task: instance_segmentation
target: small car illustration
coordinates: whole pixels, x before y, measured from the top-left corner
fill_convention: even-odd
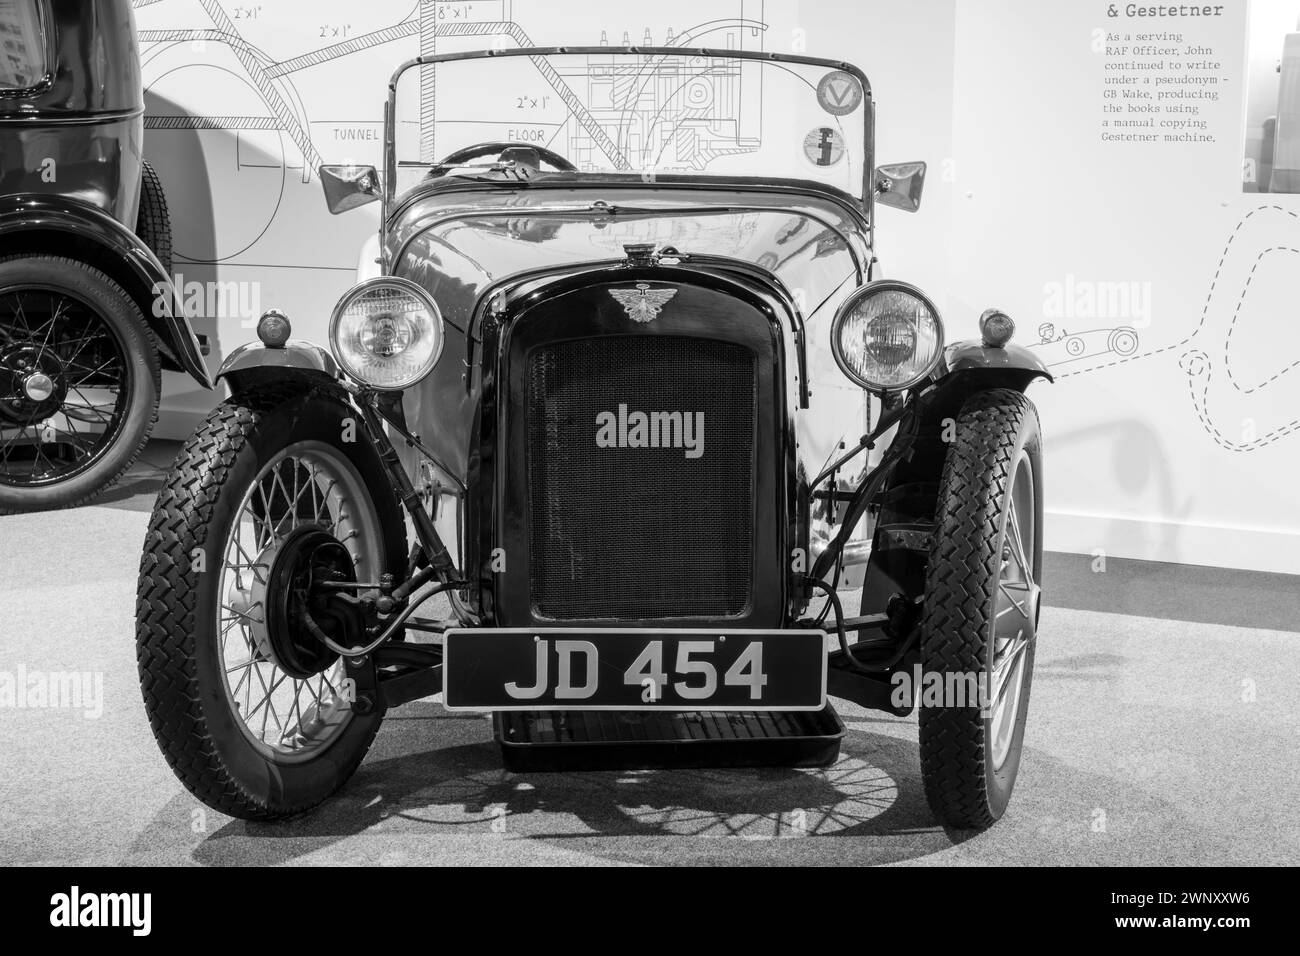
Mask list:
[[[195,337],[171,283],[171,234],[165,198],[158,177],[142,156],[144,105],[130,0],[13,0],[0,6],[0,514],[71,506],[93,499],[122,475],[142,450],[157,417],[161,369],[184,371],[209,388],[212,384]]]
[[[341,297],[330,320],[328,347],[293,338],[290,314],[268,311],[253,342],[228,356],[218,375],[231,391],[184,447],[158,499],[145,544],[138,589],[137,652],[146,708],[165,758],[191,793],[220,812],[257,821],[283,818],[318,806],[354,774],[390,708],[440,693],[447,710],[489,713],[509,770],[829,765],[846,731],[829,697],[900,715],[919,707],[921,776],[932,808],[945,826],[987,828],[1005,812],[1020,765],[1041,600],[1044,485],[1038,415],[1025,388],[1051,373],[1031,352],[1011,343],[1013,320],[994,308],[980,317],[980,340],[948,343],[934,301],[914,285],[873,275],[877,210],[919,208],[926,165],[875,166],[874,106],[866,75],[847,62],[753,51],[600,46],[447,53],[408,61],[393,76],[386,112],[384,166],[322,166],[320,174],[331,211],[380,202],[377,266]],[[716,65],[773,72],[750,90],[808,112],[806,127],[700,170],[659,161],[646,176],[627,157],[687,149],[689,116],[607,137],[582,167],[544,146],[481,138],[495,96],[513,93],[534,69],[571,77],[572,57],[590,57],[609,96],[708,77]],[[400,150],[403,80],[437,67],[439,96],[462,97],[444,157],[428,164]],[[804,157],[806,131],[831,129],[837,149]]]
[[[1058,328],[1054,323],[1046,322],[1038,327],[1039,341],[1032,348],[1038,358],[1051,368],[1086,359],[1112,354],[1125,358],[1133,356],[1138,350],[1140,342],[1139,334],[1134,328],[1127,326],[1071,332]]]

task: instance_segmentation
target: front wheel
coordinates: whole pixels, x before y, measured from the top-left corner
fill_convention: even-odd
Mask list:
[[[247,819],[270,820],[304,811],[322,802],[348,779],[363,759],[382,719],[382,706],[356,696],[348,665],[317,638],[322,631],[341,644],[356,638],[345,621],[306,620],[309,583],[323,573],[344,581],[373,582],[385,573],[402,574],[406,558],[404,520],[381,464],[341,397],[326,391],[274,390],[244,393],[218,406],[182,449],[157,500],[146,539],[138,586],[137,657],[145,704],[157,742],[178,777],[199,799],[220,812]]]
[[[942,475],[920,635],[924,679],[919,716],[922,775],[928,803],[945,826],[982,829],[991,825],[1005,812],[1018,773],[1028,706],[1041,597],[1043,489],[1040,430],[1036,409],[1022,393],[999,388],[968,398],[958,417]],[[927,706],[926,692],[932,687],[942,699]]]

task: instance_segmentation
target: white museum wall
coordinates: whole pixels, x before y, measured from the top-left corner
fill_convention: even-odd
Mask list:
[[[1057,343],[1037,345],[1060,376],[1056,385],[1034,388],[1046,431],[1049,490],[1047,544],[1052,549],[1296,573],[1300,568],[1295,476],[1300,460],[1300,385],[1294,334],[1300,238],[1300,196],[1242,192],[1247,20],[1245,3],[1225,4],[1222,18],[1198,23],[1109,19],[1106,3],[1036,3],[1025,0],[958,3],[954,143],[959,195],[952,220],[951,290],[968,314],[997,301],[1019,319],[1021,341],[1036,342],[1036,327],[1046,322],[1082,334],[1083,354],[1075,359]],[[1119,34],[1179,29],[1222,61],[1219,103],[1202,105],[1213,143],[1104,143],[1099,136],[1105,55],[1093,47],[1095,29]],[[1129,310],[1101,307],[1103,289],[1133,290]],[[1108,350],[1109,329],[1134,328],[1122,351]]]
[[[884,274],[915,282],[935,294],[953,338],[974,336],[978,313],[994,303],[1017,317],[1020,341],[1035,346],[1061,377],[1033,388],[1047,433],[1050,549],[1300,573],[1293,477],[1299,458],[1300,373],[1291,372],[1294,263],[1283,250],[1300,245],[1297,197],[1242,193],[1247,18],[1240,2],[1216,25],[1218,54],[1236,87],[1215,106],[1219,143],[1144,147],[1099,142],[1103,57],[1092,51],[1093,30],[1109,28],[1105,3],[1019,0],[866,0],[707,0],[593,7],[570,0],[475,1],[475,16],[496,24],[507,42],[595,44],[603,28],[611,42],[655,40],[693,25],[741,18],[765,23],[763,49],[851,59],[869,73],[878,110],[878,162],[929,161],[930,173],[920,213],[880,210],[878,240]],[[377,0],[365,5],[264,0],[252,18],[234,4],[156,0],[137,9],[151,117],[145,146],[164,179],[173,210],[179,271],[187,282],[238,283],[244,299],[197,323],[215,343],[212,363],[251,336],[259,309],[284,307],[301,337],[323,340],[330,308],[352,281],[360,247],[376,228],[374,207],[331,218],[306,167],[321,162],[378,162],[383,88],[395,63],[420,51],[419,10],[408,0]],[[1061,314],[1050,289],[1076,292],[1092,283],[1136,283],[1151,305],[1128,315]],[[180,438],[215,397],[169,375],[162,432]],[[1115,331],[1132,327],[1126,356],[1107,350]],[[1040,343],[1039,327],[1050,322],[1057,342]],[[465,5],[431,4],[447,18]],[[1210,296],[1216,269],[1225,279]]]

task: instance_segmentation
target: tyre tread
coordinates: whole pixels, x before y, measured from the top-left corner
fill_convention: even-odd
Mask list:
[[[173,243],[169,212],[161,180],[152,164],[142,160],[141,169],[141,191],[136,231],[138,236],[149,246],[163,266],[168,277],[172,275],[173,261]]]
[[[942,475],[934,543],[927,573],[926,599],[921,622],[922,660],[926,671],[980,673],[987,666],[985,628],[989,626],[989,608],[998,577],[1001,503],[1006,493],[1019,434],[1031,416],[1037,434],[1037,412],[1030,400],[1017,390],[997,389],[974,394],[963,407],[957,422],[955,440],[946,457]],[[929,708],[920,710],[920,759],[927,802],[943,824],[959,828],[984,829],[997,821],[987,793],[984,722],[977,707]]]
[[[314,394],[297,386],[278,385],[250,391],[217,406],[183,446],[159,495],[149,524],[139,575],[136,612],[137,662],[143,695],[153,731],[166,760],[186,788],[205,804],[228,815],[255,821],[279,820],[311,809],[325,798],[273,807],[242,786],[226,767],[203,713],[195,664],[195,612],[197,575],[190,567],[189,554],[204,545],[224,481],[262,416],[288,399]],[[345,778],[361,762],[378,726],[377,722],[364,746],[359,748]]]

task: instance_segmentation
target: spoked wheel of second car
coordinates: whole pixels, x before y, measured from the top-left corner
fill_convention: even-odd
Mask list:
[[[379,726],[383,707],[365,692],[367,662],[339,654],[365,642],[367,620],[354,599],[386,573],[402,574],[406,559],[404,521],[377,454],[357,431],[354,416],[339,392],[284,389],[243,393],[217,407],[182,450],[155,507],[142,561],[137,612],[137,649],[146,705],[160,747],[184,784],[216,810],[250,819],[274,819],[306,810],[328,797],[356,770]]]
[[[148,437],[157,413],[160,369],[155,343],[136,303],[104,273],[73,260],[50,257],[21,257],[0,261],[0,513],[64,507],[88,501],[114,482],[135,460]]]

